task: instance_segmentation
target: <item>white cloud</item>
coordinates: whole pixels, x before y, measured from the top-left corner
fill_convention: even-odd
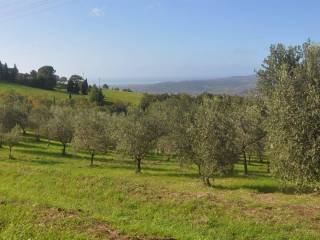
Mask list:
[[[90,11],[90,15],[96,17],[100,17],[104,15],[104,11],[101,9],[96,7],[94,8]]]

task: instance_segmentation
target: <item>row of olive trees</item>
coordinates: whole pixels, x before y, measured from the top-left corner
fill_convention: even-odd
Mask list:
[[[42,136],[49,140],[54,140],[60,142],[62,146],[62,154],[66,154],[66,148],[70,144],[77,150],[85,150],[91,155],[91,166],[97,153],[105,153],[110,149],[116,149],[131,156],[134,160],[137,172],[141,172],[141,163],[151,151],[160,150],[169,156],[174,156],[183,164],[194,164],[198,167],[199,173],[205,184],[210,184],[210,179],[219,174],[226,174],[232,172],[234,163],[238,161],[241,152],[244,156],[245,173],[247,173],[246,153],[251,145],[256,145],[265,136],[260,128],[259,108],[255,101],[239,98],[224,96],[207,96],[195,99],[185,95],[170,97],[162,101],[156,101],[146,108],[132,108],[125,114],[111,114],[91,105],[77,106],[60,105],[41,103],[36,104],[28,102],[25,98],[15,94],[8,97],[7,101],[4,101],[0,119],[3,126],[2,133],[7,134],[16,126],[20,127],[24,133],[28,129],[34,131],[35,138],[38,142]]]
[[[245,174],[248,174],[248,165],[246,157],[248,152],[257,151],[263,152],[263,144],[265,137],[265,133],[262,127],[263,115],[260,107],[254,99],[228,96],[205,96],[194,101],[194,99],[184,96],[180,98],[169,98],[164,101],[153,103],[147,108],[147,112],[157,118],[162,130],[162,134],[158,136],[157,147],[162,150],[165,154],[176,156],[181,164],[193,164],[197,166],[199,174],[206,185],[210,185],[210,179],[217,175],[230,174],[233,170],[234,163],[240,161],[240,155],[243,155],[244,168]]]

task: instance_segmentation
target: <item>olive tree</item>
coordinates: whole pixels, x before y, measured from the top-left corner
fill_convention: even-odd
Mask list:
[[[261,111],[255,99],[246,98],[242,98],[239,102],[236,102],[234,106],[233,111],[235,118],[235,124],[237,132],[237,138],[243,159],[244,171],[245,175],[248,175],[248,153],[253,150],[257,148],[260,152],[263,151],[261,147],[266,134],[263,127],[263,119]]]
[[[65,155],[66,154],[66,150],[67,144],[71,142],[73,136],[74,128],[74,122],[73,109],[69,107],[65,107],[57,106],[51,109],[52,118],[49,120],[48,125],[48,130],[50,139],[58,141],[62,144],[63,148],[62,150],[62,154]]]
[[[192,147],[192,139],[191,132],[187,131],[192,125],[194,121],[194,116],[196,107],[192,99],[183,95],[176,97],[171,97],[160,103],[158,102],[150,103],[148,107],[148,111],[158,120],[161,126],[161,136],[157,143],[157,147],[163,151],[167,156],[173,155],[177,156],[177,160],[182,164],[188,164],[193,163],[199,167],[198,159],[194,158],[194,153]]]
[[[137,109],[131,109],[127,116],[123,116],[119,117],[117,127],[117,148],[122,151],[133,157],[135,162],[136,173],[141,173],[141,162],[152,149],[155,148],[156,142],[159,135],[158,131],[158,127],[151,117],[141,110]]]
[[[84,150],[90,153],[91,159],[91,166],[93,166],[94,156],[98,153],[105,153],[112,144],[110,128],[107,126],[110,126],[109,116],[107,114],[93,110],[88,110],[80,112],[76,117],[75,124],[74,138],[73,136],[72,144],[76,150]]]
[[[13,128],[8,132],[3,135],[4,143],[8,146],[9,150],[9,159],[13,159],[12,152],[12,148],[18,144],[20,142],[21,138],[21,132],[19,126],[17,126]]]
[[[24,134],[26,133],[26,129],[28,124],[28,115],[30,111],[31,107],[31,104],[23,97],[14,93],[9,93],[5,98],[0,108],[0,116],[1,122],[4,128],[8,131],[13,128],[17,125],[21,128]]]
[[[271,48],[270,55],[266,58],[262,67],[258,73],[259,77],[258,85],[260,93],[265,103],[267,111],[268,149],[271,165],[271,171],[282,180],[284,184],[289,182],[293,183],[300,189],[304,189],[307,185],[320,183],[320,140],[319,136],[320,116],[319,100],[320,92],[320,67],[319,63],[320,55],[320,46],[307,41],[303,46],[289,47],[287,48],[280,44]]]
[[[236,131],[232,120],[232,116],[229,111],[229,103],[227,98],[223,97],[222,99],[211,99],[205,98],[202,103],[198,108],[195,117],[194,123],[191,128],[185,130],[191,132],[192,142],[191,146],[193,153],[193,157],[196,158],[199,165],[199,172],[205,185],[210,185],[210,178],[212,178],[218,174],[225,174],[231,172],[233,169],[233,165],[238,159],[239,155],[239,151],[236,140]]]
[[[45,105],[40,105],[33,108],[32,109],[28,117],[28,121],[29,127],[30,127],[34,130],[34,134],[36,139],[36,141],[40,141],[40,138],[41,132],[46,133],[46,125],[49,120],[50,120],[51,116],[52,116],[49,108]]]

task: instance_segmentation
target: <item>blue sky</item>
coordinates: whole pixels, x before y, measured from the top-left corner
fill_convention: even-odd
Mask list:
[[[205,79],[226,76],[251,74],[257,69],[268,52],[268,48],[272,43],[299,44],[309,38],[317,42],[320,38],[320,20],[319,15],[320,1],[304,0],[268,0],[115,0],[0,0],[0,19],[2,32],[0,39],[0,59],[11,64],[16,63],[23,73],[44,65],[53,65],[59,75],[69,76],[74,73],[83,74],[91,81],[101,80],[113,84],[134,83],[147,83],[171,80]]]

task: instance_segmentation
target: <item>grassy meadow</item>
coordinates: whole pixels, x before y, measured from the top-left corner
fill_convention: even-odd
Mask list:
[[[135,106],[138,106],[143,96],[143,94],[141,93],[133,92],[117,91],[109,89],[103,89],[103,94],[105,95],[106,99],[106,101],[113,102],[122,102],[126,104],[131,104]]]
[[[13,91],[24,96],[38,97],[43,98],[47,98],[51,100],[55,99],[58,101],[69,99],[69,95],[63,90],[47,90],[25,86],[17,84],[0,82],[0,94]],[[135,106],[139,105],[141,98],[142,100],[143,95],[142,93],[138,93],[121,91],[117,91],[109,89],[102,89],[106,99],[106,101],[115,103],[117,102],[121,102],[125,104],[131,104]],[[87,97],[82,95],[73,95],[73,98]]]
[[[94,167],[89,167],[89,156],[84,153],[76,153],[69,147],[67,156],[61,156],[61,146],[54,142],[48,145],[44,139],[38,144],[32,135],[27,135],[13,151],[14,159],[8,161],[8,150],[5,146],[0,151],[0,239],[184,239],[251,239],[320,239],[320,195],[283,193],[279,189],[277,180],[270,177],[266,171],[267,165],[252,161],[249,167],[250,175],[246,177],[242,174],[242,165],[236,165],[236,174],[231,177],[216,178],[212,187],[204,187],[196,175],[197,170],[190,167],[181,167],[174,161],[159,155],[150,155],[142,164],[143,173],[139,175],[135,174],[133,161],[125,156],[109,154],[97,157]]]

